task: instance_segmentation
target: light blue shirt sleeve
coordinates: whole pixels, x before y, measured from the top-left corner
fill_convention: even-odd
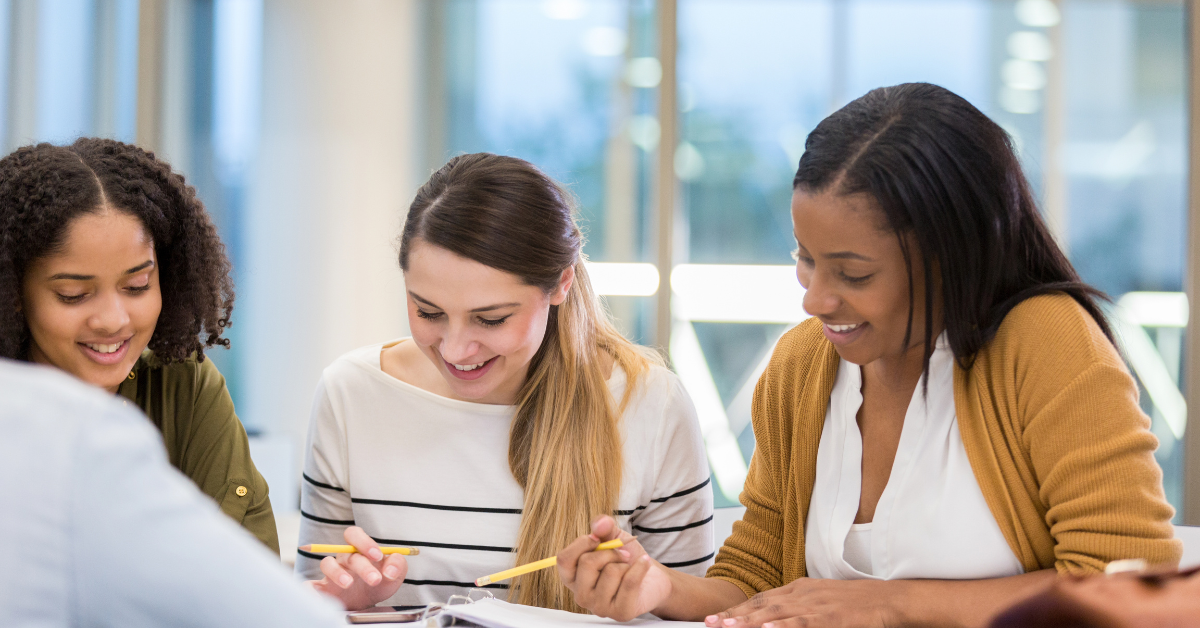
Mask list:
[[[255,627],[270,626],[321,627],[345,626],[337,605],[293,580],[274,555],[222,513],[167,462],[160,437],[146,418],[108,396],[58,374],[0,362],[0,434],[0,505],[0,537],[9,548],[7,568],[0,571],[0,626],[190,626]]]

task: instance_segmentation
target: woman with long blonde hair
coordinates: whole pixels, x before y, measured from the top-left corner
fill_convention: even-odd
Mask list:
[[[351,543],[359,553],[327,557],[301,552],[296,570],[352,610],[376,605],[419,606],[465,592],[476,578],[552,555],[588,529],[594,513],[611,513],[658,560],[701,576],[713,559],[712,502],[708,468],[694,408],[676,377],[652,354],[639,349],[616,332],[590,286],[569,193],[532,165],[520,159],[481,153],[457,156],[432,175],[413,200],[400,240],[399,262],[404,273],[412,337],[359,349],[340,358],[325,371],[314,402],[302,496],[301,543]],[[510,601],[558,609],[581,610],[554,570],[543,570],[490,586]],[[382,556],[378,543],[414,546],[421,550],[419,557]]]

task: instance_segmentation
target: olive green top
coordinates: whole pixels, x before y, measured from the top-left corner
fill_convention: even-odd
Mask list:
[[[266,482],[253,463],[245,430],[235,413],[233,403],[223,377],[211,360],[198,361],[193,357],[181,362],[162,364],[148,349],[141,356],[125,381],[119,386],[118,394],[137,406],[148,416],[162,434],[170,463],[195,483],[201,491],[216,501],[224,513],[240,524],[275,552],[279,550],[277,533]]]

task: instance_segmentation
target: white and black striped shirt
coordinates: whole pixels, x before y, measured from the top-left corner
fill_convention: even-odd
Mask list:
[[[421,554],[408,560],[409,569],[405,584],[385,605],[413,606],[445,601],[450,594],[463,594],[476,578],[515,566],[515,547],[524,494],[509,470],[507,455],[513,407],[465,402],[436,395],[391,377],[380,369],[380,351],[386,346],[375,344],[342,356],[324,371],[314,402],[302,488],[300,543],[343,543],[343,528],[357,524],[380,543],[419,547]],[[643,376],[621,420],[625,464],[616,520],[634,534],[653,558],[688,573],[702,576],[714,557],[712,496],[704,447],[693,404],[674,373],[656,366]],[[321,578],[318,556],[300,552],[296,572],[309,579]],[[616,400],[621,399],[627,379],[619,366],[607,382]],[[489,586],[505,590],[504,583]]]

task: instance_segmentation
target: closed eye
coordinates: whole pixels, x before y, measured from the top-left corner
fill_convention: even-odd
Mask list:
[[[417,313],[418,317],[428,320],[436,320],[445,315],[441,312],[429,312],[418,308]]]
[[[488,327],[496,327],[504,323],[511,315],[511,314],[498,319],[491,319],[480,317],[479,319],[480,323]]]

